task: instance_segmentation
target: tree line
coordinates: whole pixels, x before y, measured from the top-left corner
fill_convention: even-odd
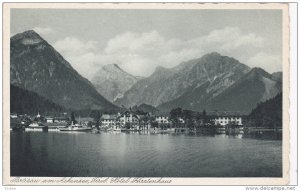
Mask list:
[[[255,109],[253,109],[246,119],[246,124],[247,126],[260,127],[266,127],[275,128],[282,127],[282,93],[278,93],[275,97],[263,102],[259,103]]]
[[[21,88],[14,85],[10,84],[10,112],[12,113],[25,114],[34,114],[36,115],[39,111],[39,113],[48,114],[53,114],[63,112],[65,109],[62,107],[39,95],[35,93]]]

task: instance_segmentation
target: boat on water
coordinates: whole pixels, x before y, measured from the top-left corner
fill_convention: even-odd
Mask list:
[[[41,131],[46,132],[48,131],[48,127],[42,124],[43,123],[34,122],[29,125],[30,126],[25,127],[25,131]]]
[[[90,127],[85,127],[81,125],[77,124],[73,124],[67,127],[61,128],[58,129],[61,131],[90,131],[93,129]]]

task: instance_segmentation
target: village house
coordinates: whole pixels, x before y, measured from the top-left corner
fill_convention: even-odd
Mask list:
[[[47,127],[48,131],[59,131],[60,128],[63,128],[67,126],[69,121],[69,118],[67,117],[57,117],[49,116],[43,117],[38,113],[34,118],[30,125],[28,126],[27,130],[42,130],[43,127]]]
[[[118,119],[120,122],[121,127],[125,127],[126,122],[127,123],[130,124],[132,128],[137,128],[139,124],[139,117],[132,112],[130,111],[126,111],[119,116],[121,117],[118,117]]]
[[[10,116],[10,118],[18,118],[18,115],[15,113],[11,113]]]
[[[178,119],[179,123],[184,124],[185,122],[185,120],[183,118],[179,117]]]
[[[139,121],[140,117],[132,112],[130,111],[125,111],[124,113],[120,114],[121,113],[115,114],[103,114],[100,119],[101,121],[101,128],[113,129],[114,130],[119,130],[123,128],[125,128],[126,124],[130,125],[130,128],[133,129],[137,129],[139,124]]]
[[[66,123],[70,120],[69,119],[68,117],[57,117],[47,116],[46,118],[45,116],[46,122],[47,123]]]
[[[87,126],[89,125],[89,122],[91,127],[92,125],[92,123],[91,122],[95,120],[91,117],[78,117],[80,118],[76,118],[76,119],[80,125]]]
[[[157,116],[155,117],[155,121],[156,121],[160,124],[166,124],[170,123],[169,118],[170,117],[166,116],[160,115],[161,116]]]
[[[117,127],[117,115],[115,114],[103,114],[100,119],[101,121],[101,127],[104,128],[112,128],[116,129]]]
[[[242,122],[242,117],[239,113],[235,112],[217,112],[213,117],[213,118],[215,125],[218,125],[225,126],[229,124],[233,124],[241,126],[243,125]]]
[[[69,117],[54,117],[54,122],[59,123],[65,123],[70,121]]]
[[[54,123],[54,117],[47,116],[46,118],[45,116],[46,122],[47,123]]]

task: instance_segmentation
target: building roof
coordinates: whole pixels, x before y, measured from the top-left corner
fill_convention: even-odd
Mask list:
[[[101,117],[102,120],[115,120],[117,117],[117,115],[115,114],[103,114]]]
[[[126,111],[122,113],[121,116],[127,115],[125,116],[129,117],[130,115],[131,113],[133,117],[138,118],[140,117],[133,112],[131,111]]]

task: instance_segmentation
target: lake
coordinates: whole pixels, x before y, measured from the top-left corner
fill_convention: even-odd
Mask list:
[[[105,133],[97,134],[80,132],[76,133],[50,132],[11,132],[10,136],[11,140],[11,156],[10,160],[11,164],[11,176],[33,176],[68,177],[282,177],[282,140],[272,140],[245,138],[241,135],[235,136],[231,136],[223,134],[219,135],[197,135],[175,134],[149,134],[127,133]]]

